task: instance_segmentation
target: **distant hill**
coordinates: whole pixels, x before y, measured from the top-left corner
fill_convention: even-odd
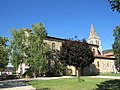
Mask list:
[[[105,54],[109,52],[113,52],[113,49],[110,49],[102,51],[104,55]]]

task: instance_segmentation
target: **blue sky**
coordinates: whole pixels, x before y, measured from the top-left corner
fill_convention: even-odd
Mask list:
[[[11,37],[10,33],[10,29],[15,28],[19,30],[21,28],[30,28],[31,30],[31,24],[37,24],[38,22],[42,22],[46,28],[47,31],[49,36],[57,37],[62,38],[74,38],[75,34],[80,40],[84,38],[88,39],[89,35],[90,29],[91,24],[94,24],[95,30],[96,28],[97,33],[101,39],[102,43],[103,50],[112,48],[111,46],[114,40],[114,37],[112,36],[113,32],[113,29],[118,25],[120,25],[120,13],[113,11],[115,12],[112,11],[110,6],[108,2],[108,0],[0,0],[0,36],[7,37]]]

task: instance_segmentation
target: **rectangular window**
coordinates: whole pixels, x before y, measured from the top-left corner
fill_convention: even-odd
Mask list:
[[[107,63],[107,67],[109,67],[109,63]]]
[[[97,67],[99,67],[99,61],[97,61]]]

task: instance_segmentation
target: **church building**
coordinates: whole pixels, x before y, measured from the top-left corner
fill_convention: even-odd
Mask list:
[[[113,54],[113,52],[109,53],[110,54],[106,53],[108,54],[103,54],[101,40],[99,36],[98,36],[94,27],[92,23],[90,30],[90,34],[88,40],[88,44],[92,44],[92,47],[93,48],[91,48],[94,54],[95,58],[94,62],[89,66],[84,69],[87,69],[83,71],[86,72],[85,75],[87,72],[88,76],[90,74],[94,74],[105,73],[116,72],[115,63],[115,58]],[[98,47],[95,49],[93,46],[93,45],[97,45]]]
[[[88,43],[90,47],[94,54],[95,58],[94,62],[88,66],[83,69],[83,74],[88,75],[92,75],[101,73],[105,73],[116,72],[115,64],[114,60],[115,62],[115,58],[112,52],[111,55],[103,54],[101,40],[99,36],[98,36],[96,31],[92,23],[90,30],[90,34],[88,39]],[[64,39],[53,37],[48,36],[45,41],[47,43],[51,46],[52,49],[54,46],[54,49],[60,50],[60,48],[62,44],[63,41],[67,39]],[[71,75],[76,75],[76,71],[77,72],[75,68],[76,67],[70,66],[68,66],[69,70],[70,68],[72,72]]]
[[[88,43],[90,47],[94,54],[95,58],[94,62],[88,66],[83,69],[83,75],[93,75],[101,73],[106,73],[117,72],[115,66],[115,58],[112,52],[110,53],[104,54],[102,50],[102,46],[100,37],[98,36],[96,31],[92,23],[90,30],[90,34],[88,39]],[[55,49],[60,50],[60,48],[62,44],[66,39],[59,38],[55,37],[47,36],[47,38],[43,41],[50,45],[51,49]],[[68,66],[68,70],[69,68],[71,72],[71,75],[76,75],[77,70],[76,69],[76,68],[72,66]],[[22,72],[25,73],[25,70],[29,68],[29,66],[24,65],[26,64],[21,64],[23,65],[22,68]],[[20,66],[18,69],[18,72],[20,72]]]

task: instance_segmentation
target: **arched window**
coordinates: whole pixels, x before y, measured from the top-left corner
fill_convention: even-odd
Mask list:
[[[98,44],[97,40],[96,39],[96,44]]]
[[[99,42],[98,40],[98,44],[99,46]]]
[[[91,44],[93,44],[93,41],[91,39]]]
[[[93,54],[95,54],[95,49],[93,49]]]
[[[52,50],[55,50],[55,43],[53,41],[52,46]]]

